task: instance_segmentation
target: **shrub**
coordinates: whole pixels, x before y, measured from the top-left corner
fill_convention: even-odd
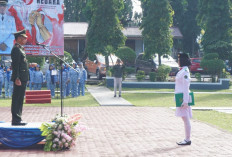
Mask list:
[[[143,80],[145,77],[145,72],[140,70],[139,69],[136,75],[136,79],[139,81]]]
[[[116,51],[115,55],[119,57],[123,62],[126,66],[131,65],[133,65],[135,61],[136,55],[135,51],[128,47],[124,46],[125,47],[121,47]]]
[[[216,81],[216,77],[220,75],[221,74],[224,67],[225,66],[223,60],[219,59],[219,55],[216,53],[208,53],[210,54],[206,54],[203,58],[200,65],[201,65],[202,68],[210,75],[211,75],[212,79],[212,82],[215,82]]]
[[[221,78],[230,78],[230,74],[231,73],[227,72],[224,68],[221,74]]]
[[[199,73],[195,73],[195,77],[199,83],[200,81],[201,83],[201,74]]]
[[[166,81],[168,77],[171,70],[171,67],[164,65],[162,65],[158,67],[157,74],[157,81]]]
[[[156,81],[157,73],[155,72],[150,72],[149,75],[150,81],[155,82]]]

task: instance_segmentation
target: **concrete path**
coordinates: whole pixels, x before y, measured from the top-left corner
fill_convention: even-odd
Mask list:
[[[88,86],[87,89],[101,106],[133,106],[132,104],[121,97],[114,97],[114,92],[103,86]]]
[[[3,157],[213,157],[232,157],[232,134],[218,129],[212,126],[191,119],[192,129],[192,134],[191,138],[192,142],[192,146],[180,146],[176,145],[177,141],[183,140],[184,136],[184,128],[182,119],[175,116],[174,111],[168,108],[148,107],[126,107],[128,106],[116,107],[109,106],[105,107],[64,107],[64,113],[70,115],[78,113],[82,113],[83,117],[81,118],[80,123],[83,123],[89,128],[78,137],[75,147],[69,151],[57,152],[43,152],[43,145],[36,145],[32,147],[23,149],[13,149],[0,145],[0,156]],[[60,107],[24,107],[23,112],[23,120],[30,122],[49,122],[58,113],[60,113]],[[11,120],[10,107],[1,107],[0,121],[8,122]]]

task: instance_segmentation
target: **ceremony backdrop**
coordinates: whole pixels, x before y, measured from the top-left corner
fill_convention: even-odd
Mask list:
[[[7,15],[13,17],[15,22],[15,30],[14,28],[14,24],[11,24],[11,30],[7,30],[8,26],[5,26],[7,31],[2,32],[2,28],[0,31],[0,34],[7,33],[12,34],[13,30],[19,31],[20,30],[27,29],[26,33],[28,37],[28,43],[24,46],[27,55],[49,56],[51,54],[41,46],[36,45],[36,43],[40,43],[49,46],[50,50],[54,52],[55,54],[60,55],[64,55],[64,37],[63,33],[64,13],[64,9],[63,0],[9,0],[7,8]],[[10,50],[5,52],[1,52],[0,55],[10,55]],[[12,39],[12,43],[14,43],[14,39]]]

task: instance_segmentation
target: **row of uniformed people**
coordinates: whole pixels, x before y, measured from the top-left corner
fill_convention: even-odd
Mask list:
[[[62,90],[60,94],[65,98],[65,97],[70,95],[70,91],[71,91],[71,95],[72,97],[76,97],[81,94],[82,94],[83,97],[85,94],[85,83],[87,79],[87,73],[85,69],[84,70],[83,65],[80,61],[79,66],[79,68],[76,63],[73,63],[73,69],[68,67],[67,65],[66,67],[64,63],[62,66]],[[54,64],[50,64],[48,69],[45,75],[45,82],[47,85],[48,90],[51,90],[51,95],[54,99],[55,95],[55,92],[56,84],[59,84],[60,90],[61,88],[61,80],[60,73],[57,69],[56,71]],[[33,78],[35,77],[32,77],[32,81],[33,83]],[[41,81],[42,83],[42,78]]]
[[[76,97],[80,95],[81,93],[83,97],[85,94],[85,83],[87,79],[87,73],[83,66],[83,63],[80,62],[78,67],[76,63],[73,63],[73,69],[68,67],[63,64],[62,67],[62,96],[65,97],[70,95],[70,91],[71,91],[71,95],[72,97]],[[41,90],[42,84],[45,83],[47,84],[47,89],[51,91],[51,95],[54,99],[55,93],[56,84],[60,84],[59,86],[61,89],[61,84],[58,82],[61,82],[61,79],[59,71],[56,71],[54,64],[51,64],[45,75],[45,82],[43,79],[43,74],[41,70],[40,72],[40,66],[38,65],[37,64],[35,68],[30,67],[29,72],[30,73],[29,88],[31,90]],[[13,83],[10,79],[12,74],[12,71],[10,67],[4,69],[0,66],[0,97],[2,97],[2,88],[5,84],[5,97],[11,97],[13,88]]]
[[[4,68],[0,66],[0,97],[2,97],[2,89],[4,86],[5,92],[5,97],[8,98],[8,97],[11,98],[13,89],[13,81],[12,83],[11,78],[12,72],[11,67],[4,67]]]

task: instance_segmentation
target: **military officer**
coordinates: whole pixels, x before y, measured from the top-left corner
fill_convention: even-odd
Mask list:
[[[23,45],[25,45],[27,41],[26,30],[22,30],[14,34],[16,42],[12,49],[11,53],[12,63],[12,74],[11,81],[15,82],[14,83],[13,90],[12,103],[11,107],[12,117],[12,125],[25,125],[28,123],[23,122],[21,118],[24,98],[26,87],[29,76],[28,66],[26,58],[26,56]]]
[[[13,46],[14,37],[13,33],[17,31],[16,30],[15,19],[13,17],[6,14],[7,8],[7,6],[8,0],[0,0],[0,38],[0,54],[6,54],[10,55],[11,50]]]

